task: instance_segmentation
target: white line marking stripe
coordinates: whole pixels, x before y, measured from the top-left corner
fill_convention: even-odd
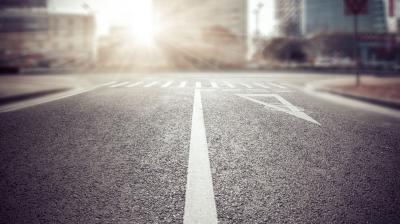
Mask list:
[[[249,89],[250,89],[254,88],[252,86],[245,83],[241,83],[238,85],[241,85]]]
[[[184,88],[186,86],[187,82],[186,81],[182,81],[179,86],[179,88]]]
[[[211,84],[212,88],[219,88],[218,84],[216,82],[212,81]]]
[[[273,83],[269,83],[269,85],[279,88],[283,89],[287,89],[287,88],[281,85],[280,85]]]
[[[151,83],[144,86],[146,88],[151,87],[157,84],[159,82],[155,81]]]
[[[258,83],[254,83],[254,85],[267,89],[270,89],[271,87]]]
[[[196,88],[202,88],[202,83],[200,82],[196,82],[195,86],[196,84]]]
[[[166,88],[173,84],[173,81],[169,81],[163,85],[162,84],[162,88]]]
[[[200,90],[195,90],[193,108],[191,136],[189,156],[188,172],[185,199],[185,204],[184,223],[187,224],[197,223],[202,224],[213,224],[218,222],[212,181],[206,136]]]
[[[126,86],[129,88],[131,88],[142,84],[144,82],[140,81],[142,82],[137,82],[133,84]]]
[[[124,82],[120,83],[110,86],[112,88],[120,87],[126,85],[130,83],[131,82]]]
[[[235,86],[230,83],[226,81],[223,82],[230,88],[235,88]]]

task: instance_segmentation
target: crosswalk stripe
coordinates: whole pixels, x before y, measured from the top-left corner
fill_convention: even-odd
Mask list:
[[[125,86],[129,88],[137,86],[142,84],[144,82],[140,81],[142,82],[138,82],[128,85],[129,86]]]
[[[271,87],[258,83],[252,83],[255,85],[266,89],[270,89]]]
[[[151,87],[157,84],[159,82],[155,81],[151,83],[144,86],[146,88]]]
[[[249,89],[250,89],[254,88],[250,85],[243,83],[238,84],[241,85]]]
[[[162,88],[166,88],[173,84],[173,81],[169,81],[163,85],[162,84]]]
[[[283,89],[287,89],[287,88],[281,85],[280,85],[273,83],[269,83],[269,85],[279,88]]]
[[[211,84],[212,88],[219,88],[218,84],[216,82],[212,81],[211,80]]]
[[[187,82],[186,81],[182,81],[179,86],[179,88],[184,88],[186,86]]]
[[[226,81],[223,82],[230,88],[235,88],[235,86],[230,83]]]
[[[126,85],[130,83],[131,82],[124,82],[120,83],[110,86],[112,88],[120,87]]]
[[[202,83],[200,82],[196,82],[196,88],[202,88]]]

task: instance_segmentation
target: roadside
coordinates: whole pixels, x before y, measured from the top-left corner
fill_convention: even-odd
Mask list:
[[[350,77],[334,80],[326,80],[310,84],[306,87],[315,91],[327,93],[340,96],[365,102],[394,109],[400,109],[400,78],[396,77],[391,77],[381,78],[369,76],[362,78],[360,86],[356,86],[355,83],[354,77]]]

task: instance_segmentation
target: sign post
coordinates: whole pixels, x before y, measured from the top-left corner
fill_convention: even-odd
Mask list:
[[[346,16],[353,16],[353,25],[354,39],[353,50],[353,54],[355,65],[356,81],[356,85],[359,86],[360,84],[360,75],[361,77],[359,53],[358,45],[359,47],[358,40],[358,32],[359,34],[358,19],[359,15],[362,15],[367,13],[368,9],[368,0],[344,0],[345,12]]]

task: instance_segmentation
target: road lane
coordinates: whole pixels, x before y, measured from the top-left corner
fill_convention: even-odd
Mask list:
[[[241,92],[214,92],[203,93],[203,104],[218,217],[220,223],[391,223],[398,223],[400,219],[399,209],[400,205],[398,189],[400,189],[400,167],[399,136],[400,124],[398,120],[376,114],[338,106],[327,102],[314,99],[300,92],[279,94],[292,104],[303,109],[305,113],[321,123],[320,126],[280,111],[265,108],[261,105],[234,95]]]
[[[0,223],[169,223],[179,223],[183,222],[184,201],[192,109],[193,93],[186,92],[171,94],[154,90],[149,91],[129,89],[104,88],[96,91],[11,113],[0,114],[1,139],[0,174]]]
[[[202,103],[218,223],[400,223],[400,179],[400,153],[399,120],[370,112],[335,104],[312,97],[290,87],[304,81],[304,77],[259,76],[224,76],[220,78],[177,74],[120,80],[112,85],[125,83],[116,87],[106,86],[95,91],[11,113],[0,114],[0,127],[2,131],[0,138],[0,201],[0,222],[29,223],[57,222],[74,223],[182,223],[184,218],[185,198],[188,174],[189,150],[195,86],[202,90]],[[312,119],[306,119],[293,112],[301,112]],[[240,96],[255,96],[253,101]],[[255,101],[266,102],[269,108]]]

